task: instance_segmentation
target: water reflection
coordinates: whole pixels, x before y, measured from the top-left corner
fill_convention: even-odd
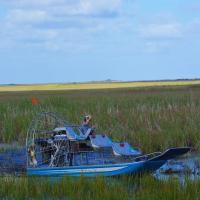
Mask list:
[[[15,149],[11,148],[13,149],[9,149],[3,150],[1,148],[0,157],[0,175],[20,175],[25,173],[26,171],[26,149],[24,148],[19,148]]]

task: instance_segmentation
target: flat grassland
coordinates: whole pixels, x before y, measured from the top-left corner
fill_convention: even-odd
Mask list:
[[[147,87],[134,87],[111,89],[93,89],[86,84],[91,90],[79,90],[87,88],[81,88],[77,85],[78,90],[68,91],[64,88],[59,91],[29,91],[37,88],[26,88],[20,90],[16,87],[14,92],[7,92],[11,88],[0,92],[0,142],[5,143],[12,143],[16,141],[22,145],[25,145],[26,133],[30,123],[38,112],[47,111],[56,112],[60,114],[70,122],[77,124],[81,122],[83,115],[90,113],[93,117],[93,122],[97,127],[97,131],[109,135],[115,141],[128,141],[132,146],[141,148],[146,153],[154,151],[162,151],[169,147],[182,146],[191,146],[200,151],[200,84],[194,83],[178,86],[180,84],[170,82],[171,86]],[[199,199],[200,195],[200,181],[191,181],[186,179],[183,186],[175,179],[171,179],[167,181],[159,181],[150,175],[140,177],[134,177],[108,178],[98,177],[93,179],[89,179],[82,177],[76,179],[67,177],[60,180],[45,179],[40,177],[16,177],[12,176],[4,177],[0,177],[0,199],[81,199],[85,200],[100,199],[126,200],[130,199],[143,200],[147,199],[158,200],[162,199],[165,200]],[[31,96],[35,96],[40,101],[38,105],[33,106],[31,102]],[[46,90],[40,86],[37,87],[41,90]],[[43,86],[53,89],[50,86]]]
[[[113,82],[85,83],[79,83],[59,84],[45,84],[15,85],[0,85],[0,92],[13,91],[40,91],[59,90],[73,90],[92,89],[103,89],[122,88],[126,88],[145,87],[166,86],[175,86],[194,85],[198,85],[200,84],[200,80],[190,80],[186,81],[159,81],[139,82]]]
[[[34,91],[12,92],[0,92],[0,142],[4,143],[16,141],[24,145],[26,137],[26,133],[30,123],[39,112],[46,111],[59,113],[64,118],[71,123],[80,124],[82,119],[83,115],[90,113],[93,117],[93,122],[97,127],[97,132],[106,133],[114,139],[112,140],[122,141],[127,140],[134,146],[140,147],[145,152],[162,151],[169,147],[182,146],[191,146],[200,151],[200,85],[188,85],[186,86],[147,87],[139,88],[128,88],[88,90],[58,91]],[[39,104],[34,107],[30,101],[32,96],[38,97]]]

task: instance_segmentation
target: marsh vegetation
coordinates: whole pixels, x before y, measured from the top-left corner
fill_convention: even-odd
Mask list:
[[[27,129],[31,121],[39,111],[50,111],[58,113],[71,123],[80,124],[84,114],[90,113],[93,117],[93,122],[97,127],[98,132],[105,133],[114,139],[119,141],[128,140],[134,146],[140,147],[144,152],[159,151],[169,147],[180,146],[191,146],[196,149],[200,149],[200,136],[199,132],[200,128],[200,86],[189,86],[185,87],[167,87],[135,89],[94,90],[78,91],[36,92],[0,93],[0,139],[1,143],[12,143],[14,140],[23,145],[25,141]],[[31,103],[31,96],[36,96],[40,103],[34,107]]]
[[[132,199],[141,200],[145,199],[152,200],[158,200],[162,199],[166,200],[177,199],[175,200],[190,199],[198,199],[200,195],[200,181],[194,181],[186,180],[185,184],[181,186],[177,179],[170,179],[166,181],[159,181],[151,176],[147,175],[142,177],[132,177],[110,178],[97,177],[92,179],[83,177],[75,178],[65,177],[61,179],[28,178],[26,177],[1,177],[0,180],[1,187],[0,188],[0,198],[3,199],[63,199],[78,200],[76,199],[84,200],[97,199],[101,200],[105,199],[114,200],[119,200]]]
[[[71,123],[79,124],[82,120],[82,116],[89,113],[93,116],[93,122],[97,127],[98,132],[105,133],[115,140],[122,141],[127,140],[132,145],[140,148],[146,153],[157,151],[162,151],[169,147],[182,146],[192,146],[196,151],[200,151],[200,85],[194,86],[185,86],[138,88],[115,89],[109,90],[89,90],[67,91],[14,92],[10,93],[8,92],[0,93],[0,139],[1,143],[15,143],[20,146],[25,146],[26,133],[30,123],[37,113],[43,111],[49,111],[58,113]],[[7,176],[0,178],[0,199],[121,199],[180,199],[198,199],[200,195],[200,181],[191,181],[186,179],[183,186],[177,179],[171,178],[166,181],[158,180],[150,175],[145,175],[140,177],[105,178],[99,177],[92,179],[87,179],[83,177],[75,179],[67,177],[57,180],[38,178],[34,178]],[[30,100],[33,96],[37,97],[40,104],[33,106]]]

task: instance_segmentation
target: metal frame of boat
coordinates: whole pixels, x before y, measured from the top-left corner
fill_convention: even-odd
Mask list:
[[[38,176],[80,176],[82,175],[91,177],[100,175],[103,176],[117,176],[125,174],[131,174],[142,173],[145,171],[154,171],[161,167],[168,160],[188,152],[191,149],[187,147],[169,149],[163,153],[157,152],[146,155],[142,155],[140,150],[132,147],[126,142],[121,143],[112,141],[109,137],[104,134],[90,134],[90,130],[85,134],[82,133],[79,126],[72,125],[67,122],[53,113],[43,112],[45,113],[40,113],[32,123],[27,134],[26,146],[27,150],[27,174],[31,176],[35,175]]]

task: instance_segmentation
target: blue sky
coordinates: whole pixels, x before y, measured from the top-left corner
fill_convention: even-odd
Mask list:
[[[151,80],[185,78],[200,78],[200,4],[199,0],[95,0],[0,0],[0,84],[19,83],[37,83],[86,81],[111,79],[116,80]]]

